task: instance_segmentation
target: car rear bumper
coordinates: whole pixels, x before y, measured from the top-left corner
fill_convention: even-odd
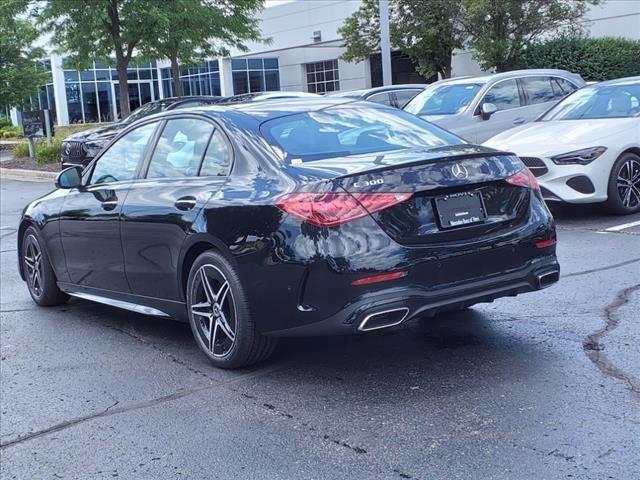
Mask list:
[[[545,288],[559,281],[560,267],[554,254],[548,254],[532,259],[520,268],[467,282],[433,288],[422,287],[418,285],[394,287],[372,293],[370,292],[360,295],[338,312],[328,318],[305,325],[264,333],[275,336],[315,336],[349,334],[389,327],[417,318],[433,316],[441,312],[459,309],[478,303],[489,302],[502,297],[512,296]]]

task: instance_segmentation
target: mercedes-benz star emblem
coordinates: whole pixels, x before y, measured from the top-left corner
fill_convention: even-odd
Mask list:
[[[455,177],[460,179],[464,179],[468,177],[468,173],[467,168],[460,164],[456,164],[451,167],[452,172]]]

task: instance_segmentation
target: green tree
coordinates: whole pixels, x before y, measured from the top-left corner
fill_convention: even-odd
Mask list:
[[[39,13],[39,17],[45,29],[53,34],[52,40],[61,53],[68,54],[72,64],[79,69],[87,69],[93,60],[115,57],[120,93],[120,111],[123,119],[130,113],[128,94],[127,69],[136,51],[144,41],[153,36],[156,28],[154,15],[150,15],[159,3],[154,0],[46,0]]]
[[[167,58],[170,62],[175,95],[181,96],[179,64],[192,65],[211,57],[229,54],[228,47],[232,47],[247,51],[244,41],[265,41],[260,34],[258,22],[255,16],[263,7],[263,0],[218,0],[214,2],[207,0],[165,0],[156,4],[153,10],[155,34],[140,45],[141,51],[150,58]]]
[[[35,48],[33,45],[39,34],[31,16],[28,0],[1,0],[0,6],[0,105],[9,107],[20,106],[27,97],[36,93],[39,86],[47,82],[50,76],[38,61],[45,54],[41,48]]]
[[[389,5],[391,46],[409,56],[417,65],[417,71],[427,78],[438,72],[444,78],[451,76],[451,61],[453,50],[462,47],[463,41],[462,30],[461,5],[460,0],[390,0]],[[364,0],[358,11],[348,17],[339,31],[343,38],[346,51],[341,58],[347,61],[362,61],[380,50],[379,0]]]
[[[474,50],[474,57],[485,70],[494,69],[499,72],[510,70],[516,67],[528,45],[544,36],[562,34],[580,31],[580,23],[589,5],[597,4],[601,0],[462,0],[464,9],[464,27],[468,37],[467,45]]]

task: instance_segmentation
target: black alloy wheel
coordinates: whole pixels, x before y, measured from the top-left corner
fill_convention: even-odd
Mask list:
[[[277,339],[264,336],[258,332],[249,308],[249,304],[236,271],[224,257],[215,251],[208,251],[198,257],[191,268],[187,288],[187,305],[190,323],[194,336],[199,347],[218,368],[240,368],[264,360],[274,351]]]

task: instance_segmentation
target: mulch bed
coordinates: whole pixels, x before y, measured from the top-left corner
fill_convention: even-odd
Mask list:
[[[3,168],[14,169],[21,169],[42,171],[57,172],[61,171],[60,163],[55,163],[41,164],[29,158],[20,158],[0,162],[0,166]]]

